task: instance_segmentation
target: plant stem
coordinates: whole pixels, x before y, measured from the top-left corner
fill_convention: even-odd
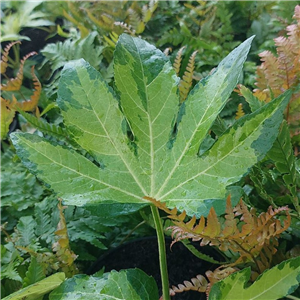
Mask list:
[[[164,232],[162,224],[159,213],[158,208],[153,205],[151,205],[151,210],[155,225],[158,241],[159,258],[162,287],[163,296],[162,297],[163,300],[170,300],[169,289],[169,284],[167,268],[166,251],[165,243]]]
[[[298,300],[300,300],[300,298],[296,297],[292,295],[286,295],[285,297],[289,299]]]

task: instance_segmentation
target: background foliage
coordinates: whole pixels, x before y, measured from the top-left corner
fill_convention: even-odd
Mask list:
[[[57,198],[22,165],[6,133],[18,130],[25,132],[36,132],[62,144],[70,141],[65,134],[61,112],[56,103],[58,83],[60,79],[62,67],[71,60],[84,58],[100,73],[108,84],[113,86],[114,75],[112,61],[116,43],[120,35],[125,32],[133,36],[139,36],[167,53],[185,86],[182,98],[201,79],[207,76],[230,51],[251,35],[256,34],[240,82],[245,85],[232,94],[213,125],[210,134],[201,146],[200,152],[204,153],[225,130],[244,114],[254,112],[267,103],[257,94],[259,90],[268,94],[269,98],[275,97],[274,88],[267,90],[263,76],[276,80],[275,89],[279,72],[269,69],[276,58],[280,65],[287,57],[292,67],[289,72],[298,80],[293,81],[293,102],[289,116],[281,126],[278,137],[272,148],[264,159],[251,168],[250,172],[236,184],[235,189],[249,207],[255,207],[258,214],[267,210],[270,204],[274,209],[286,205],[290,208],[291,222],[289,229],[280,236],[277,255],[274,259],[273,265],[291,257],[300,255],[299,206],[300,165],[299,158],[299,73],[294,62],[300,53],[289,49],[288,41],[299,39],[299,12],[295,11],[295,1],[108,1],[94,2],[42,1],[28,2],[1,1],[1,40],[2,54],[8,43],[20,40],[22,44],[15,43],[9,52],[6,71],[2,74],[3,58],[1,64],[2,84],[6,85],[12,79],[17,78],[22,57],[34,51],[38,54],[28,58],[24,64],[23,78],[18,91],[6,91],[1,87],[2,96],[5,101],[1,99],[1,155],[2,273],[1,291],[4,296],[62,270],[68,265],[74,273],[85,271],[96,257],[127,239],[153,234],[152,221],[148,216],[148,208],[132,205],[105,205],[100,208],[90,206],[80,207],[70,206],[63,210],[70,248],[77,257],[74,263],[68,264],[53,245],[64,237],[57,233],[59,223],[62,219]],[[10,103],[13,94],[19,103],[30,100],[35,88],[31,68],[35,66],[34,73],[43,87],[29,115],[12,107]],[[83,149],[79,149],[87,158],[92,159]],[[229,259],[233,254],[226,253]],[[300,296],[297,290],[293,295]],[[256,88],[256,93],[250,92]]]

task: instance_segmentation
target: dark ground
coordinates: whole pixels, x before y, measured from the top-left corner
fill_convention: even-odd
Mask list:
[[[105,272],[108,272],[114,269],[118,271],[122,269],[135,268],[141,269],[149,275],[153,276],[157,283],[161,294],[161,287],[157,243],[156,237],[149,237],[130,242],[112,250],[103,256],[99,258],[97,262],[86,272],[89,274],[93,274],[105,266]],[[211,263],[201,260],[195,256],[180,242],[174,244],[170,250],[171,239],[167,239],[166,244],[169,278],[170,286],[179,284],[186,280],[190,281],[191,279],[199,274],[204,275],[206,270],[213,270],[218,266]],[[170,299],[175,300],[202,300],[206,299],[206,294],[193,291],[186,292],[180,293]],[[217,260],[221,259],[216,251],[210,247],[201,247],[202,252],[209,255]],[[194,245],[197,246],[196,242]]]

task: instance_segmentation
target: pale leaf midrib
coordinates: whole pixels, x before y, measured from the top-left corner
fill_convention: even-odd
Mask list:
[[[263,292],[259,293],[261,294],[256,295],[253,297],[248,300],[253,300],[257,299],[262,295],[266,293],[266,291],[268,291],[272,289],[275,285],[274,283],[273,285],[272,285],[268,288],[263,290]],[[279,282],[286,279],[287,278],[292,275],[289,273],[287,274],[285,275],[287,276],[281,277]],[[252,286],[250,287],[249,288],[249,289],[253,287]],[[291,270],[294,271],[295,271],[295,269]],[[254,284],[252,285],[255,285],[255,281]],[[278,283],[278,282],[276,283],[277,285]]]
[[[185,148],[184,149],[179,157],[176,162],[173,168],[170,172],[168,176],[154,197],[156,199],[163,199],[168,193],[160,197],[160,192],[162,192],[172,176],[180,164],[181,161],[188,150],[190,146],[189,146],[192,140],[197,132],[199,127],[200,127],[203,122],[202,122],[206,115],[209,108],[213,105],[214,101],[214,99],[218,96],[215,96],[207,107],[202,117],[198,123],[192,135],[186,144]],[[223,83],[216,94],[214,95],[219,95],[219,91],[220,91],[224,83],[223,81]],[[228,72],[224,80],[228,77],[229,72]],[[175,144],[174,146],[176,146],[176,141]],[[231,67],[230,71],[232,69]]]
[[[148,122],[149,131],[149,135],[145,133],[140,129],[145,135],[149,137],[150,141],[150,154],[148,153],[143,149],[146,154],[150,155],[150,169],[151,167],[150,173],[151,171],[150,180],[150,196],[154,195],[153,194],[155,182],[154,184],[154,158],[153,137],[153,133],[151,124],[152,124],[150,116],[148,112],[143,106],[142,110],[141,107],[137,104],[135,100],[130,93],[126,93],[136,105],[146,114]],[[137,57],[138,57],[143,77],[142,80],[144,84],[144,89],[146,97],[146,103],[148,104],[149,102],[147,86],[146,81],[145,83],[144,69],[141,57],[139,51],[139,49],[136,44],[134,38],[133,40],[134,44],[136,48]],[[144,189],[143,191],[146,196],[147,194],[145,190]],[[126,86],[123,82],[124,87]]]
[[[119,188],[115,186],[113,186],[107,183],[97,179],[93,177],[87,176],[87,175],[77,171],[62,164],[54,160],[47,156],[42,152],[37,150],[36,148],[32,146],[23,139],[23,142],[30,148],[44,157],[51,161],[55,164],[71,171],[74,173],[75,173],[92,181],[95,181],[108,187],[128,195],[143,201],[142,197],[126,191]]]
[[[153,194],[155,184],[154,169],[154,154],[153,135],[152,124],[151,117],[148,111],[145,111],[147,116],[149,129],[150,147],[150,169],[151,167],[150,173],[151,171],[150,180],[150,196],[149,194],[150,198]],[[140,55],[138,55],[140,62],[141,67],[143,76],[143,80],[145,91],[147,106],[148,110],[149,101],[148,92],[147,86],[145,81],[144,70],[142,62]],[[138,47],[135,44],[136,48]]]
[[[249,137],[250,137],[255,133],[257,132],[259,127],[256,127],[251,133],[251,134],[246,137],[247,138],[243,140],[242,143],[237,144],[234,148],[221,158],[204,170],[191,177],[170,190],[162,196],[161,196],[160,200],[164,198],[177,189],[185,184],[189,181],[194,179],[199,176],[204,174],[212,168],[230,155],[237,147],[241,147]]]
[[[125,165],[128,170],[130,174],[134,179],[137,184],[143,193],[146,195],[146,192],[144,188],[138,179],[126,160],[123,156],[118,147],[117,147],[107,131],[107,129],[99,118],[95,110],[93,105],[90,100],[88,96],[88,92],[87,94],[85,90],[84,91],[86,94],[87,100],[90,105],[92,109],[92,111],[96,117],[96,118],[102,127],[107,137],[110,141],[113,146],[121,159]],[[90,90],[93,86],[91,84]],[[107,112],[106,113],[107,115]]]

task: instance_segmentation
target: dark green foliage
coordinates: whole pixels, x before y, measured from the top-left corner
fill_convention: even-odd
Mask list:
[[[289,190],[291,195],[295,200],[295,206],[298,201],[297,196],[297,187],[300,188],[299,181],[300,177],[298,172],[296,172],[296,168],[295,163],[296,159],[294,155],[290,137],[289,133],[289,129],[286,121],[284,121],[278,136],[274,143],[272,148],[268,155],[274,162],[277,169],[282,175],[283,180]]]
[[[94,67],[99,70],[101,69],[105,78],[109,81],[111,74],[107,73],[108,70],[107,65],[104,69],[102,63],[103,57],[102,52],[104,47],[99,45],[99,37],[97,32],[91,32],[88,36],[82,39],[78,36],[73,37],[68,39],[63,42],[48,44],[41,52],[45,58],[40,68],[46,68],[51,69],[47,72],[49,77],[50,83],[44,88],[49,98],[56,93],[57,88],[60,77],[60,71],[67,61],[83,58],[88,61]]]
[[[198,150],[201,157],[233,123],[238,104],[242,102],[245,113],[253,112],[261,108],[264,104],[250,92],[254,87],[256,66],[259,62],[258,53],[264,50],[276,50],[273,38],[287,33],[283,28],[292,23],[292,17],[296,3],[292,1],[161,1],[157,3],[147,1],[55,2],[39,2],[31,5],[31,10],[35,14],[40,12],[35,21],[29,13],[30,9],[24,12],[25,19],[20,18],[25,1],[21,6],[7,2],[0,3],[4,16],[2,29],[8,31],[10,20],[18,20],[18,28],[12,28],[14,36],[9,37],[9,32],[3,32],[3,39],[14,40],[18,38],[30,39],[19,30],[25,26],[34,27],[34,22],[53,33],[57,26],[44,27],[59,16],[57,32],[64,41],[47,44],[35,60],[43,56],[43,60],[36,72],[43,86],[42,96],[38,106],[45,109],[42,119],[20,111],[19,118],[22,131],[36,129],[42,134],[80,152],[83,151],[78,145],[70,144],[70,139],[63,126],[61,113],[55,103],[57,88],[62,68],[68,61],[83,58],[99,71],[104,79],[111,85],[113,74],[112,55],[117,37],[129,27],[132,35],[139,35],[162,50],[170,46],[170,57],[173,62],[180,48],[186,46],[178,76],[182,77],[190,56],[196,50],[193,84],[210,74],[213,68],[241,41],[255,33],[249,59],[244,66],[244,73],[238,81],[249,88],[239,89],[245,100],[233,93],[228,102],[213,124],[209,133]],[[51,248],[56,239],[55,233],[59,220],[58,201],[20,162],[16,156],[13,149],[4,147],[1,160],[1,203],[2,223],[8,223],[3,227],[10,236],[6,241],[2,231],[1,260],[1,294],[5,296],[40,280],[59,269],[59,263]],[[283,234],[283,241],[279,241],[278,253],[274,257],[274,264],[281,259],[299,255],[300,234],[299,207],[300,185],[300,161],[297,157],[297,148],[293,149],[289,133],[289,125],[284,121],[272,148],[265,159],[252,168],[249,175],[238,183],[240,190],[244,190],[244,200],[259,211],[264,210],[270,205],[274,207],[288,205],[291,210],[292,221],[288,232]],[[75,262],[82,272],[89,264],[108,249],[118,245],[128,238],[151,235],[155,232],[148,226],[141,226],[139,224],[150,223],[148,207],[110,203],[99,206],[69,207],[64,210],[71,250],[79,257]],[[18,59],[19,46],[17,44],[9,61],[9,72],[16,73],[13,68]],[[15,95],[19,102],[33,93],[28,85],[21,88],[21,93]],[[34,60],[25,65],[24,74],[26,78],[30,78],[30,68]],[[191,245],[186,245],[197,257],[206,258],[194,250]],[[125,22],[126,26],[114,24],[116,22]],[[84,152],[84,157],[92,158]],[[47,112],[47,108],[56,108]],[[232,254],[226,253],[228,259]],[[2,91],[4,96],[9,92]]]
[[[35,176],[31,175],[25,167],[18,160],[14,160],[14,155],[13,151],[9,150],[1,157],[1,195],[2,199],[1,203],[1,207],[7,206],[12,207],[18,211],[24,210],[31,206],[40,199],[43,192],[43,188],[38,183]]]

